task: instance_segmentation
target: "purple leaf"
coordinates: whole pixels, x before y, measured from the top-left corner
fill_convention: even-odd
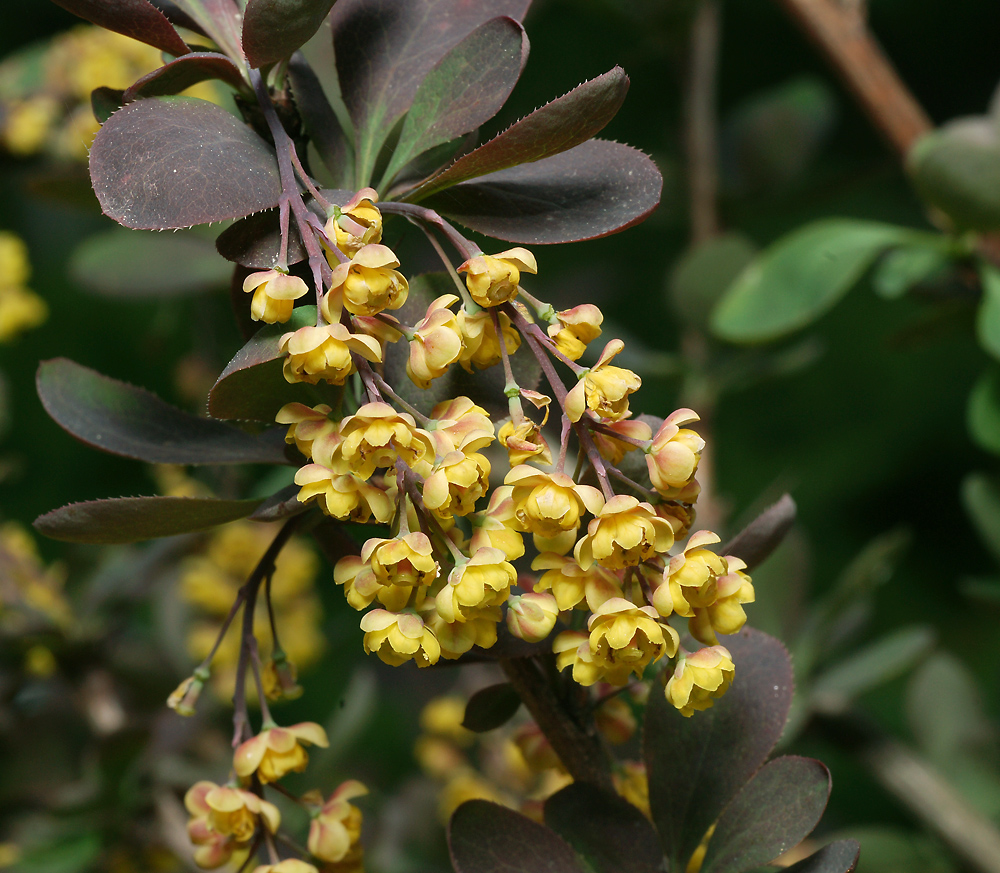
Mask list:
[[[727,804],[765,760],[782,734],[792,699],[793,681],[790,657],[780,641],[758,631],[746,629],[721,641],[731,652],[736,668],[735,680],[723,698],[710,709],[685,718],[667,703],[662,693],[653,693],[646,711],[643,746],[649,777],[651,812],[672,869],[682,870],[712,823]]]
[[[480,25],[443,57],[424,79],[407,114],[384,179],[389,181],[413,158],[476,128],[494,116],[504,104],[519,78],[528,54],[528,42],[522,26],[512,18],[498,17]]]
[[[344,101],[361,136],[358,144],[359,186],[367,183],[378,153],[390,130],[411,105],[422,80],[446,53],[482,23],[497,16],[507,16],[521,21],[530,4],[530,0],[492,0],[488,3],[465,0],[340,0],[330,13],[336,60]]]
[[[44,514],[35,520],[34,527],[42,534],[61,541],[92,544],[120,544],[201,531],[249,516],[262,503],[259,499],[241,500],[171,497],[134,497],[99,500],[71,504]]]
[[[69,433],[86,444],[113,454],[153,463],[172,464],[217,464],[250,463],[285,464],[284,442],[279,429],[256,436],[222,422],[199,418],[174,407],[147,391],[107,377],[64,358],[41,362],[36,379],[38,394],[47,413]]]
[[[771,761],[758,771],[722,813],[711,838],[701,868],[701,873],[742,873],[770,862],[802,841],[817,825],[825,809],[830,791],[830,773],[822,763],[814,759],[795,756],[786,756]]]
[[[525,244],[552,244],[597,238],[620,231],[643,220],[659,203],[662,181],[659,171],[649,157],[631,147],[610,141],[591,140],[556,156],[504,170],[444,190],[426,199],[424,203],[469,228],[498,239]]]
[[[479,733],[490,731],[508,722],[516,713],[521,705],[521,699],[510,683],[500,683],[482,689],[473,694],[466,706],[462,725],[468,730]]]
[[[89,157],[92,183],[104,212],[122,225],[137,229],[173,229],[241,217],[276,205],[282,189],[274,150],[249,127],[215,104],[187,97],[163,97],[135,101],[113,115],[97,134]]]
[[[147,0],[52,0],[58,5],[76,15],[104,28],[127,36],[160,49],[170,55],[183,55],[190,50],[165,16]]]
[[[552,831],[520,814],[494,803],[481,800],[471,800],[458,807],[449,824],[448,839],[452,863],[456,873],[586,873],[586,868],[566,842]]]
[[[726,544],[720,553],[739,557],[745,561],[749,570],[763,562],[780,544],[791,528],[795,521],[797,510],[794,500],[786,493],[751,522],[730,541]]]
[[[655,831],[642,813],[620,796],[586,783],[574,783],[559,791],[546,801],[544,811],[545,823],[562,837],[586,860],[596,873],[656,873],[663,869],[663,854]]]
[[[250,65],[256,68],[287,58],[310,39],[317,31],[333,5],[334,0],[248,0],[244,14],[242,37],[243,47]]]
[[[242,88],[245,84],[239,70],[227,56],[213,52],[191,52],[143,76],[129,87],[124,93],[123,102],[128,103],[142,97],[152,97],[176,94],[202,81],[213,79],[221,79],[236,88]]]
[[[860,854],[860,847],[857,841],[849,839],[837,841],[826,846],[807,858],[785,868],[784,873],[851,873],[855,870]]]
[[[349,185],[353,170],[353,147],[332,108],[316,73],[302,54],[297,52],[292,57],[288,67],[288,74],[295,103],[309,138],[326,167],[333,175],[336,184]]]
[[[582,144],[600,132],[612,119],[621,107],[629,87],[629,79],[619,66],[587,82],[536,110],[478,148],[463,156],[409,195],[406,199],[416,201],[461,182],[522,164],[553,156]]]

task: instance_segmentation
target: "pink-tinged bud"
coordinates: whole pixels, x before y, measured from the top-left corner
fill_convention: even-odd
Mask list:
[[[647,465],[651,481],[655,489],[665,496],[674,497],[693,481],[706,441],[692,430],[680,427],[684,424],[699,420],[699,416],[691,410],[686,408],[675,411],[667,418],[657,432],[647,450]]]
[[[546,638],[554,628],[559,612],[555,597],[548,592],[532,593],[511,597],[508,602],[507,619],[507,627],[513,635],[527,642],[538,642]]]
[[[467,273],[466,283],[471,296],[476,303],[484,307],[493,307],[509,301],[516,297],[521,272],[537,274],[537,263],[532,253],[520,246],[500,253],[496,256],[480,255],[470,259],[458,267],[458,271]]]

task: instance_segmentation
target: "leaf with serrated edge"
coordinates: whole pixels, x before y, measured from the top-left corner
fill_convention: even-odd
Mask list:
[[[200,82],[213,79],[219,79],[236,88],[242,87],[245,83],[238,69],[227,56],[213,52],[191,52],[152,71],[139,79],[124,92],[123,100],[126,104],[142,97],[174,95]]]
[[[172,406],[146,390],[109,378],[64,358],[41,362],[37,377],[37,390],[43,406],[56,423],[82,442],[110,453],[152,463],[189,465],[247,463],[285,464],[284,442],[270,434],[254,435],[222,422],[196,417]]]
[[[796,517],[797,509],[794,500],[786,493],[751,522],[720,550],[722,554],[736,556],[746,561],[748,571],[760,564],[778,547],[793,525]]]
[[[418,201],[455,184],[522,164],[553,156],[582,144],[596,135],[613,119],[623,103],[629,87],[629,79],[622,69],[616,66],[609,72],[583,83],[564,95],[532,112],[486,143],[465,155],[411,193],[404,199]]]
[[[621,231],[642,221],[659,203],[663,179],[652,160],[636,149],[614,142],[594,139],[552,157],[504,170],[444,190],[426,199],[425,204],[471,229],[499,239],[525,244],[552,244],[598,238]]]
[[[443,57],[422,82],[407,114],[384,179],[389,181],[414,157],[477,128],[495,115],[506,101],[518,80],[528,53],[528,42],[522,26],[511,18],[500,17],[484,22]]]
[[[689,858],[725,806],[766,759],[783,732],[792,698],[793,682],[790,658],[781,641],[748,627],[736,635],[721,638],[721,643],[731,652],[736,669],[734,682],[726,694],[709,709],[686,718],[667,703],[662,692],[653,691],[646,711],[643,744],[649,779],[651,811],[665,852],[672,861],[671,869],[684,870]]]
[[[565,841],[551,830],[522,815],[497,804],[481,800],[471,800],[458,807],[451,819],[448,829],[448,840],[452,863],[456,873],[588,873],[587,869]]]
[[[834,842],[819,850],[810,856],[784,869],[783,873],[852,873],[856,868],[860,854],[860,844],[851,838]]]
[[[449,50],[485,21],[500,15],[522,20],[531,0],[493,0],[489,3],[474,3],[467,0],[338,0],[330,16],[337,67],[344,101],[359,133],[358,153],[359,185],[367,184],[378,153],[393,126],[409,108],[424,77]]]
[[[719,818],[701,866],[701,873],[741,873],[770,862],[799,843],[812,832],[822,816],[830,794],[830,775],[826,767],[815,759],[791,756],[774,759],[761,768],[724,810]]]
[[[473,694],[466,706],[462,725],[467,729],[478,733],[492,730],[501,726],[507,722],[515,715],[521,704],[521,700],[517,693],[509,683],[500,683],[482,689]]]
[[[275,153],[253,130],[216,104],[188,97],[162,97],[135,101],[113,115],[97,134],[90,153],[90,175],[103,212],[124,226],[139,229],[173,229],[241,217],[276,205],[282,189]]]
[[[201,531],[249,516],[262,503],[260,499],[236,500],[155,496],[105,499],[71,504],[44,514],[35,520],[34,527],[43,535],[62,541],[88,544],[120,544]]]
[[[314,35],[332,7],[335,0],[248,0],[243,18],[242,39],[243,47],[250,65],[256,68],[287,58]]]
[[[553,795],[545,802],[544,813],[545,823],[570,844],[588,863],[595,873],[658,873],[662,870],[663,854],[655,830],[639,810],[621,797],[592,785],[578,782],[570,785]]]
[[[166,17],[147,0],[52,0],[58,5],[72,13],[101,27],[127,36],[160,49],[172,55],[182,55],[189,49]]]

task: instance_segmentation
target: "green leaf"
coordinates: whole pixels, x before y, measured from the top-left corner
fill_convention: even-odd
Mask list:
[[[746,629],[722,641],[733,657],[737,676],[727,693],[710,708],[687,719],[667,703],[663,694],[654,691],[647,706],[643,741],[652,816],[672,870],[684,870],[688,860],[723,809],[765,760],[782,734],[791,702],[793,687],[791,663],[785,647],[776,639],[753,629]]]
[[[885,826],[849,829],[846,833],[863,847],[856,873],[954,873],[958,868],[956,863],[950,859],[948,851],[930,837],[917,831]]]
[[[936,642],[936,634],[932,628],[924,626],[909,626],[887,635],[824,672],[815,680],[812,690],[813,698],[835,708],[839,708],[858,696],[901,675],[910,669],[932,649]]]
[[[96,833],[90,832],[73,835],[62,835],[41,846],[27,850],[14,866],[18,873],[81,873],[91,868],[101,853],[102,845],[100,836]]]
[[[490,731],[501,726],[514,717],[521,705],[521,699],[510,683],[499,683],[482,689],[473,694],[467,703],[462,726],[471,731],[479,733]]]
[[[140,78],[124,92],[123,102],[127,103],[143,97],[174,95],[202,81],[217,79],[223,81],[237,89],[245,87],[246,83],[235,64],[225,55],[213,52],[191,52],[154,70]]]
[[[243,16],[242,43],[248,62],[252,67],[257,68],[288,58],[315,34],[333,6],[334,0],[247,0]]]
[[[390,162],[383,176],[382,188],[413,158],[434,147],[446,143],[486,122],[496,114],[506,101],[518,80],[527,57],[528,43],[523,27],[513,18],[499,17],[483,23],[444,56],[427,75],[419,87],[406,117]]]
[[[284,334],[315,323],[316,306],[295,307],[288,323],[264,326],[250,339],[228,364],[209,393],[208,413],[215,418],[230,420],[252,420],[273,423],[278,410],[287,403],[300,402],[311,406],[334,398],[339,389],[328,386],[313,386],[303,383],[289,384],[283,376],[283,356],[279,349],[280,339]]]
[[[701,868],[701,873],[742,873],[769,862],[798,844],[815,828],[823,814],[830,792],[830,775],[826,767],[818,760],[794,756],[786,756],[771,761],[758,771],[721,814],[709,843]]]
[[[980,272],[983,294],[977,313],[976,324],[976,331],[979,344],[995,359],[1000,359],[1000,272],[990,264],[982,262],[980,266]]]
[[[461,804],[452,817],[448,829],[448,840],[452,862],[456,873],[590,873],[566,842],[551,830],[522,815],[497,804],[481,800],[474,800]]]
[[[923,246],[904,246],[889,252],[879,261],[872,277],[872,285],[877,294],[885,299],[896,299],[902,297],[913,287],[938,277],[947,269],[951,262],[946,252],[939,246],[921,245]]]
[[[270,145],[237,118],[213,103],[188,97],[161,97],[137,100],[113,115],[98,132],[90,153],[90,171],[94,189],[104,213],[126,227],[141,229],[173,229],[240,217],[276,206],[282,189],[275,153]]]
[[[1000,563],[1000,487],[993,478],[981,473],[971,473],[963,481],[961,491],[962,502],[976,529],[984,543]]]
[[[35,520],[34,527],[42,534],[54,539],[69,542],[91,544],[120,544],[207,530],[222,524],[248,517],[261,504],[261,500],[232,500],[154,496],[148,497],[117,498],[74,503],[46,513]]]
[[[160,49],[168,54],[181,55],[188,52],[188,47],[164,15],[148,0],[53,0],[56,4],[76,15],[106,29],[122,34]]]
[[[796,504],[789,494],[784,494],[779,500],[769,507],[724,546],[721,553],[739,557],[746,562],[748,570],[752,570],[766,559],[781,543],[795,522],[797,511]]]
[[[860,856],[860,844],[855,840],[847,839],[834,842],[824,847],[807,858],[785,868],[785,873],[850,873],[855,870]]]
[[[301,53],[295,53],[288,66],[289,80],[294,100],[306,132],[325,166],[333,175],[336,185],[349,186],[353,177],[353,165],[354,155],[353,146],[336,115],[316,73]],[[354,192],[349,192],[343,203],[350,199]]]
[[[978,378],[969,396],[966,413],[966,422],[969,433],[975,443],[986,450],[1000,455],[1000,367],[994,365],[985,370]]]
[[[72,280],[90,291],[109,297],[135,299],[193,294],[225,287],[229,284],[232,268],[218,257],[211,242],[190,233],[159,234],[139,232],[122,228],[114,228],[109,231],[88,237],[81,242],[71,254],[68,269]]]
[[[595,873],[657,873],[663,868],[663,855],[656,832],[642,813],[620,796],[586,783],[570,784],[545,801],[544,812],[545,823],[570,844]]]
[[[711,311],[723,294],[748,264],[754,259],[757,249],[747,238],[736,232],[721,235],[687,251],[672,268],[667,283],[670,301],[675,310],[688,322],[702,328],[707,328]]]
[[[622,105],[629,86],[629,80],[622,69],[617,66],[608,72],[582,84],[568,93],[536,110],[478,148],[460,158],[453,164],[409,194],[407,200],[418,201],[455,184],[513,167],[551,157],[585,143],[598,133],[610,122]]]
[[[963,230],[990,231],[1000,229],[1000,138],[995,120],[987,117],[968,117],[954,120],[923,136],[911,149],[907,157],[907,169],[919,196],[929,205],[941,210],[953,220],[957,228]]]
[[[881,251],[913,238],[915,231],[882,223],[847,219],[827,219],[803,227],[773,244],[752,264],[743,271],[719,303],[712,316],[712,330],[722,339],[733,342],[762,342],[776,339],[807,326],[833,307],[859,280]]]
[[[114,89],[109,87],[101,86],[91,91],[91,107],[96,120],[102,125],[116,112],[121,108],[124,102],[124,91],[120,89]]]
[[[41,362],[37,377],[38,394],[47,413],[63,428],[86,444],[114,454],[153,463],[178,464],[287,463],[280,428],[258,435],[248,433],[225,423],[197,417],[172,406],[150,392],[107,377],[64,358]]]

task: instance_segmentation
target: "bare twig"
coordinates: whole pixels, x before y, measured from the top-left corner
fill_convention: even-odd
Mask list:
[[[716,90],[721,12],[718,0],[702,0],[694,20],[690,37],[689,61],[685,98],[685,143],[687,158],[692,243],[696,246],[714,237],[719,231],[717,208],[718,169]]]

